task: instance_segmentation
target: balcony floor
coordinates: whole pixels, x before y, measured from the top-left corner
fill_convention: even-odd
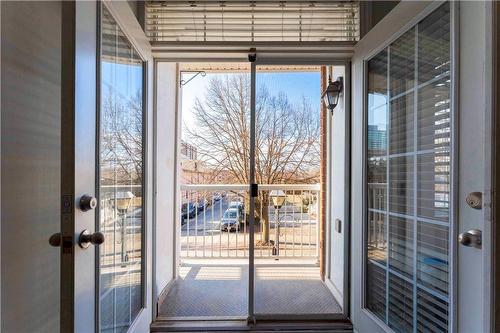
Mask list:
[[[220,318],[239,317],[247,318],[248,284],[248,268],[247,261],[242,259],[192,259],[184,260],[180,270],[180,276],[172,285],[163,303],[159,309],[159,317],[167,319],[172,318],[197,318],[216,317]],[[320,278],[319,268],[312,260],[290,259],[282,259],[278,261],[271,259],[256,259],[255,310],[256,315],[320,315],[324,317],[330,314],[334,315],[341,313],[341,308],[325,284]]]

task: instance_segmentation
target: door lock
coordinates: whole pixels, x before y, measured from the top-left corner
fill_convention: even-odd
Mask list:
[[[458,239],[461,244],[465,246],[479,248],[479,250],[482,246],[482,232],[476,229],[472,229],[465,232],[461,233],[460,232]]]
[[[96,208],[97,206],[97,199],[91,195],[89,194],[85,194],[80,198],[79,203],[80,209],[85,212],[89,210],[92,210]]]
[[[80,247],[84,249],[88,248],[91,244],[95,245],[99,245],[103,243],[105,239],[105,236],[100,232],[91,233],[88,229],[86,229],[81,232],[78,243]]]

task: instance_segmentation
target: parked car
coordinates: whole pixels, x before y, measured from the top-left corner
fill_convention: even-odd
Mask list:
[[[213,197],[213,201],[216,202],[221,200],[222,198],[221,194],[219,193],[214,193]]]
[[[194,217],[196,214],[196,208],[195,204],[191,203],[184,203],[183,205],[182,203],[181,213],[182,221],[183,223],[186,219]]]
[[[203,200],[198,201],[197,206],[197,211],[199,212],[204,210],[208,207],[209,203],[210,202],[206,199],[201,199]]]
[[[243,216],[239,213],[238,209],[232,208],[228,208],[224,213],[220,223],[220,227],[222,231],[227,231],[229,232],[233,230],[235,231],[239,231],[240,229],[241,224],[243,220]]]
[[[243,216],[244,214],[244,204],[240,201],[231,201],[228,206],[228,209],[234,209],[238,210],[240,216]]]

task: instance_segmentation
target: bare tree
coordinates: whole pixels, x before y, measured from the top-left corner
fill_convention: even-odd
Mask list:
[[[101,110],[101,125],[100,156],[102,168],[101,175],[103,185],[110,184],[126,185],[135,184],[141,184],[142,180],[143,156],[143,149],[142,140],[143,128],[142,95],[140,91],[131,98],[124,99],[110,88],[103,96],[103,102]]]
[[[256,159],[255,163],[256,181],[261,184],[300,183],[314,183],[318,181],[319,171],[319,113],[314,110],[304,97],[297,103],[292,104],[284,93],[272,95],[265,85],[258,86],[256,102]],[[187,129],[189,140],[197,146],[199,156],[214,172],[214,180],[221,173],[229,177],[226,181],[247,184],[249,180],[249,154],[250,81],[249,75],[241,74],[233,74],[222,77],[214,77],[209,80],[204,100],[197,99],[192,110],[195,120],[195,127]],[[263,243],[269,243],[269,192],[260,190],[256,203],[255,214],[263,225]]]

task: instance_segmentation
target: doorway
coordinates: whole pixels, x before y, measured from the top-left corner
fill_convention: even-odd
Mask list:
[[[158,319],[163,320],[263,319],[288,319],[305,320],[345,318],[346,307],[342,298],[344,284],[332,283],[330,271],[339,276],[345,276],[344,261],[331,256],[344,256],[344,250],[330,252],[321,258],[322,246],[328,246],[329,241],[321,241],[320,211],[330,209],[321,205],[320,166],[328,161],[320,159],[320,139],[330,121],[321,124],[320,117],[332,117],[332,113],[322,109],[321,94],[328,82],[327,70],[332,75],[345,77],[346,62],[332,66],[287,64],[209,63],[179,63],[176,84],[179,88],[177,149],[178,183],[177,213],[174,219],[177,236],[174,249],[178,260],[173,265],[177,278],[167,286],[159,304]],[[254,144],[254,181],[250,182],[251,140]],[[343,93],[336,112],[345,113],[347,95]],[[254,114],[255,137],[251,138],[251,110]],[[251,185],[258,183],[255,197],[251,197]],[[225,142],[214,144],[223,130]],[[343,189],[336,192],[344,197],[344,184],[337,183]],[[336,230],[339,236],[344,237],[346,231]],[[159,64],[164,70],[171,65]],[[325,262],[335,262],[336,268]],[[330,272],[325,275],[326,266]],[[341,164],[345,162],[343,154]]]

